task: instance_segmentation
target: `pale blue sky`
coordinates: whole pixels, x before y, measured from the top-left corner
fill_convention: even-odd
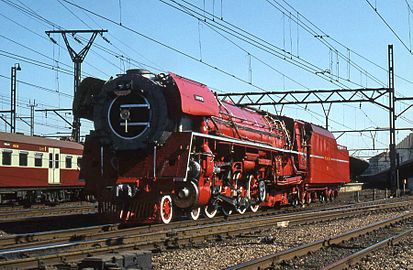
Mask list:
[[[238,91],[317,89],[336,89],[340,87],[251,45],[229,36],[242,50],[200,21],[169,6],[164,3],[193,4],[201,9],[200,16],[211,13],[254,34],[274,46],[287,51],[322,70],[330,70],[334,77],[340,76],[339,85],[353,88],[366,87],[380,87],[387,84],[387,44],[394,44],[395,55],[396,90],[400,95],[411,96],[413,56],[386,26],[365,0],[310,1],[298,0],[293,1],[271,0],[240,1],[232,0],[199,0],[187,2],[163,0],[133,1],[129,0],[99,1],[73,1],[78,5],[174,48],[234,75],[246,81],[250,80],[248,51],[253,56],[251,62],[253,86],[237,80],[108,21],[79,9],[62,0],[40,0],[34,1],[0,0],[0,111],[9,109],[10,67],[18,61],[23,69],[18,74],[19,80],[44,87],[49,90],[35,88],[23,83],[18,84],[19,116],[28,116],[27,103],[35,98],[40,108],[53,107],[70,108],[74,82],[70,75],[50,69],[57,66],[71,72],[72,64],[61,38],[57,35],[52,36],[61,46],[53,45],[43,31],[53,30],[53,25],[67,29],[105,28],[109,31],[105,36],[111,44],[98,36],[83,65],[84,76],[93,76],[104,79],[128,69],[145,65],[153,72],[170,71],[204,83],[219,91]],[[352,104],[348,105],[334,104],[331,114],[330,126],[331,130],[356,129],[388,125],[387,113],[376,106],[368,104]],[[413,6],[413,1],[399,0],[370,0],[409,49],[411,45],[409,21],[408,2]],[[54,116],[36,113],[36,134],[53,134],[64,131],[70,132],[67,125]],[[295,105],[284,109],[284,114],[325,125],[320,105],[310,105],[307,111]],[[351,49],[350,59],[361,68],[361,72],[353,66],[348,70],[348,60],[339,57],[337,73],[336,52],[329,49],[296,23],[297,13],[299,21],[312,28],[328,42],[343,55],[348,56],[347,48]],[[351,148],[369,148],[372,140],[370,134],[349,134],[341,137],[339,142]],[[413,127],[413,114],[411,110],[396,122],[398,127]],[[376,148],[387,147],[388,140],[387,134],[377,134]],[[24,61],[20,56],[40,61],[43,68]],[[17,131],[28,133],[28,126],[19,121]],[[83,123],[82,134],[87,133],[92,123]],[[287,8],[286,16],[275,8]],[[407,104],[398,104],[397,111],[403,110]],[[400,141],[407,132],[399,132],[397,137]],[[355,53],[362,55],[374,64],[358,57]],[[71,43],[79,48],[79,44],[71,38]],[[360,155],[374,154],[375,152],[356,153]],[[4,131],[5,125],[1,121],[0,130]],[[342,43],[345,47],[339,45],[335,41]],[[270,67],[259,62],[266,62]]]

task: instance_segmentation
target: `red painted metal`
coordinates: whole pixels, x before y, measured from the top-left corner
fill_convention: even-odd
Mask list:
[[[271,122],[274,120],[272,117],[261,114],[251,109],[241,108],[229,103],[220,100],[219,105],[219,117],[212,117],[210,121],[208,121],[208,125],[210,132],[243,140],[253,141],[261,143],[265,143],[275,147],[284,148],[286,140],[285,139],[285,134],[281,130],[280,122]]]
[[[0,188],[16,188],[14,189],[23,188],[53,187],[57,186],[64,187],[77,187],[84,186],[84,182],[79,180],[79,171],[75,170],[60,169],[60,184],[48,184],[48,169],[44,168],[10,167],[0,167]]]
[[[181,108],[182,112],[187,114],[199,116],[210,116],[212,115],[217,116],[219,112],[218,107],[217,99],[207,86],[197,82],[188,79],[177,75],[173,73],[168,74],[172,77],[176,84],[178,91],[180,95],[181,103]]]
[[[156,170],[155,174],[157,179],[162,179],[171,178],[182,179],[186,176],[188,153],[191,135],[190,133],[174,133],[165,145],[157,149],[156,158]],[[138,159],[142,154],[138,151],[135,153],[131,153],[127,156],[119,156],[119,162],[125,166],[121,167],[125,169],[119,173],[124,177],[151,179],[154,174],[153,160],[154,158],[153,153],[149,154],[143,159]],[[165,160],[169,160],[166,164]]]
[[[331,133],[312,124],[312,135],[310,143],[310,170],[307,184],[324,184],[347,183],[350,181],[349,168],[349,158],[348,151],[345,147],[339,146]]]

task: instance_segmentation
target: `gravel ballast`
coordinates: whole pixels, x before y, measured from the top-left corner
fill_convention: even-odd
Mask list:
[[[316,224],[294,226],[285,228],[273,227],[260,234],[228,239],[218,242],[206,242],[196,247],[182,249],[170,250],[160,253],[154,254],[153,259],[153,265],[154,269],[222,269],[229,266],[294,247],[300,245],[338,234],[376,222],[400,215],[400,212],[372,214],[361,217],[344,219]]]
[[[353,267],[353,269],[362,270],[379,270],[383,269],[406,270],[413,270],[413,235],[412,233],[407,237],[400,242],[391,247],[387,247],[383,249],[374,252],[361,260],[361,262]]]

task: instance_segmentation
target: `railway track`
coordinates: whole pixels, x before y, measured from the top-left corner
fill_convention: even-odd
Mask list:
[[[341,210],[359,207],[366,207],[371,206],[375,207],[376,204],[393,202],[397,203],[398,199],[392,200],[384,200],[372,201],[354,204],[349,204],[337,206],[333,206],[324,204],[313,205],[318,207],[304,208],[296,208],[292,207],[282,211],[274,210],[261,211],[257,213],[251,213],[249,212],[243,215],[238,214],[227,217],[219,216],[213,219],[201,219],[195,222],[190,220],[183,220],[166,225],[162,224],[156,224],[143,227],[123,228],[119,223],[85,227],[36,233],[20,234],[8,236],[0,238],[0,249],[3,249],[11,247],[24,247],[37,246],[43,243],[53,243],[75,241],[83,239],[93,239],[93,237],[104,237],[108,234],[113,234],[121,228],[120,233],[122,234],[130,231],[141,230],[142,233],[157,231],[163,229],[173,229],[183,227],[187,227],[195,225],[202,225],[222,222],[227,221],[231,221],[239,219],[247,219],[253,217],[257,218],[258,217],[277,216],[281,218],[293,213],[301,213],[319,211],[325,211],[343,209]]]
[[[26,209],[20,208],[14,209],[12,208],[0,209],[0,222],[12,222],[44,217],[69,215],[78,214],[87,214],[96,213],[96,208],[95,204],[86,203],[84,204],[77,204],[65,206],[46,207],[42,207]]]
[[[220,239],[264,230],[269,227],[318,222],[362,215],[368,213],[410,208],[413,202],[411,200],[365,206],[349,207],[311,211],[273,216],[269,215],[256,216],[254,219],[244,218],[246,215],[231,219],[201,220],[197,222],[183,221],[165,225],[155,225],[119,230],[113,225],[108,225],[102,232],[102,227],[88,228],[89,232],[64,231],[51,233],[45,233],[33,235],[22,235],[14,238],[15,244],[12,243],[13,239],[3,240],[0,256],[4,259],[0,263],[0,269],[26,269],[39,267],[39,265],[52,265],[78,261],[90,254],[96,255],[138,249],[158,250],[170,247],[181,247],[202,242],[206,239]],[[9,249],[3,248],[12,245],[14,247]],[[93,229],[99,232],[92,233]]]
[[[12,207],[0,207],[0,222],[15,222],[52,216],[59,216],[79,214],[92,214],[97,213],[95,204],[89,203],[66,203],[68,204],[58,205],[53,207],[49,206],[39,205],[32,206],[31,208],[24,208],[20,206]],[[367,190],[360,192],[356,199],[356,192],[342,193],[337,202],[329,203],[332,205],[343,202],[343,201],[348,202],[358,200],[363,202],[370,201],[378,201],[382,199],[386,199],[385,195],[380,191]],[[319,207],[320,205],[313,204],[312,207]]]
[[[307,244],[262,257],[246,262],[226,268],[226,270],[234,270],[238,269],[249,270],[266,269],[270,270],[275,269],[311,269],[336,270],[347,269],[359,262],[362,258],[378,249],[392,245],[413,233],[413,213],[409,212],[402,215],[372,224],[331,237],[323,239]]]
[[[408,235],[413,235],[413,228],[411,225],[410,228],[406,229],[401,232],[391,236],[377,243],[371,245],[361,250],[346,257],[335,262],[330,264],[323,268],[325,270],[337,270],[346,269],[352,266],[361,261],[361,259],[374,252],[377,250],[382,249],[389,246],[392,246],[403,240],[405,238],[410,236]]]

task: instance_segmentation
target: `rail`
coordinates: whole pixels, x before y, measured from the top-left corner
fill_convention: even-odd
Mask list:
[[[245,270],[258,269],[265,269],[271,267],[284,261],[287,261],[321,249],[326,247],[336,245],[351,239],[368,233],[412,218],[413,217],[413,213],[409,212],[409,213],[382,221],[360,228],[341,234],[323,239],[307,244],[259,258],[243,263],[226,268],[226,270],[237,270],[241,269]],[[344,258],[342,262],[337,262],[337,266],[333,265],[330,267],[341,267],[338,265],[344,265],[348,262]],[[328,269],[343,269],[341,268],[325,268]],[[347,259],[351,261],[351,258]]]
[[[148,226],[102,233],[98,235],[81,237],[75,241],[55,243],[50,242],[46,245],[34,246],[30,248],[15,248],[2,251],[2,258],[10,258],[0,262],[0,269],[8,269],[12,267],[16,269],[27,269],[71,262],[80,260],[87,256],[138,249],[146,249],[157,250],[169,247],[180,247],[202,242],[206,239],[217,239],[261,231],[269,227],[276,226],[318,222],[363,215],[369,212],[376,212],[410,208],[413,203],[412,199],[407,201],[360,207],[345,209],[335,209],[320,211],[309,211],[305,213],[298,213],[275,216],[266,216],[253,219],[243,219],[224,221],[218,221],[206,224],[193,223],[186,227],[182,227],[182,223],[173,223],[168,226]],[[27,258],[13,259],[23,254]],[[42,254],[35,253],[42,249]]]
[[[390,237],[378,243],[357,252],[340,260],[333,263],[322,268],[324,270],[338,270],[347,269],[354,265],[358,262],[364,257],[370,254],[379,249],[386,248],[384,247],[392,246],[411,234],[413,233],[413,229],[409,229],[402,232],[395,236]]]

